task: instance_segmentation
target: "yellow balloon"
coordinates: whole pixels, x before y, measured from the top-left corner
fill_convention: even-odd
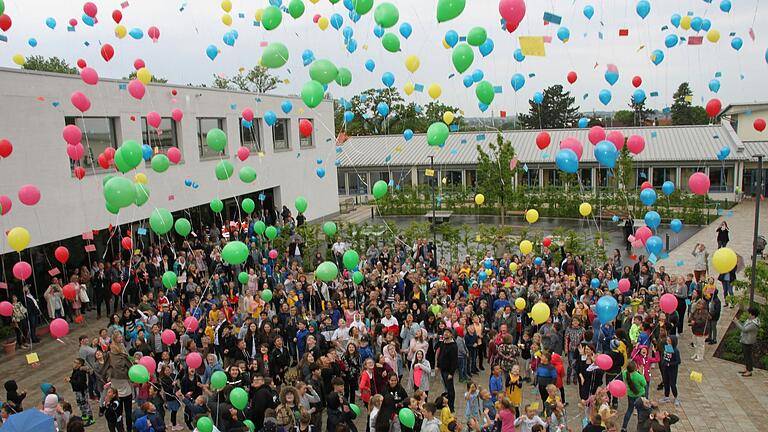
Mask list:
[[[481,205],[485,202],[485,198],[483,194],[477,194],[475,197],[475,202],[477,205]]]
[[[318,0],[311,0],[309,1],[313,4],[316,4],[320,1]]]
[[[516,308],[519,310],[524,310],[526,306],[526,301],[524,298],[520,297],[516,299],[514,303]]]
[[[420,65],[420,60],[418,56],[414,55],[410,55],[406,57],[405,62],[406,68],[412,73],[419,69]]]
[[[720,274],[728,273],[736,267],[737,263],[737,254],[730,248],[724,247],[717,250],[712,256],[712,260],[713,266],[716,272]]]
[[[682,18],[680,22],[680,27],[686,30],[690,30],[691,26],[692,17],[687,15],[683,17]]]
[[[523,255],[526,255],[531,253],[533,249],[533,243],[527,240],[523,240],[519,245],[520,250]]]
[[[223,0],[221,3],[221,7],[224,11],[228,13],[230,12],[232,8],[232,4],[230,0]]]
[[[137,79],[140,81],[144,84],[148,84],[151,82],[152,76],[151,72],[145,67],[141,67],[137,72]]]
[[[433,99],[435,99],[439,98],[442,92],[442,91],[441,87],[437,84],[434,83],[429,86],[428,91],[429,96]]]
[[[232,24],[232,16],[228,14],[224,14],[221,19],[222,23],[227,26],[231,26]]]
[[[20,66],[23,65],[26,61],[26,60],[24,56],[20,54],[17,54],[13,56],[12,59],[14,63]]]
[[[443,113],[443,121],[448,125],[449,125],[454,121],[455,117],[454,113],[449,111],[445,111],[447,112]]]
[[[127,30],[125,26],[121,24],[118,24],[115,28],[114,32],[117,38],[119,39],[123,39],[127,34]]]
[[[260,22],[262,18],[263,10],[262,8],[256,10],[254,18],[255,18],[255,20]]]
[[[712,43],[716,43],[718,42],[720,38],[720,34],[718,30],[714,29],[710,29],[707,33],[706,37],[708,41]]]
[[[490,269],[486,269],[485,271],[486,275],[490,276],[491,274],[492,276],[492,270]]]
[[[135,182],[137,183],[146,184],[148,183],[148,179],[145,173],[137,173],[134,177]]]
[[[409,82],[404,85],[404,93],[405,91],[406,95],[410,95],[413,93],[415,89],[415,85],[413,83]]]
[[[10,230],[7,235],[8,239],[8,243],[16,252],[20,252],[28,246],[30,242],[30,234],[28,230],[22,227],[15,227]]]
[[[539,212],[535,209],[531,209],[527,211],[525,216],[528,223],[531,224],[536,223],[539,218]]]
[[[580,203],[579,210],[580,214],[584,217],[585,217],[589,216],[592,212],[592,208],[591,204],[585,202],[581,204]]]
[[[518,267],[517,263],[513,262],[509,264],[509,267],[511,272],[514,273],[516,272]]]
[[[550,315],[550,308],[546,303],[540,302],[534,305],[531,311],[530,316],[536,323],[540,325],[546,322]]]
[[[326,17],[321,17],[318,21],[318,25],[321,30],[325,30],[328,28],[329,22],[328,18]]]

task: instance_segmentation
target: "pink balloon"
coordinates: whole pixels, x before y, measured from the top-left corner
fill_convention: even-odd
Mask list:
[[[612,131],[607,134],[606,139],[614,144],[616,148],[620,151],[623,148],[624,144],[624,137],[622,133],[618,131]]]
[[[135,69],[138,70],[144,67],[145,67],[145,62],[141,59],[139,58],[134,61],[134,65],[133,63]]]
[[[174,331],[169,329],[167,329],[162,332],[161,337],[162,342],[167,345],[171,345],[175,343],[177,338],[176,339],[176,335]]]
[[[598,367],[604,371],[608,370],[612,367],[613,363],[613,362],[612,358],[608,355],[604,354],[600,354],[596,357],[595,362]]]
[[[638,228],[635,233],[635,237],[644,244],[645,244],[649,237],[650,238],[653,234],[651,230],[651,229],[646,226],[645,226]]]
[[[95,4],[91,2],[88,2],[84,4],[83,9],[86,15],[92,18],[95,18],[97,13],[98,8]]]
[[[161,117],[159,113],[152,111],[147,114],[147,123],[152,127],[156,129],[158,129],[160,126],[161,121]]]
[[[154,42],[158,41],[160,36],[160,32],[158,28],[155,26],[150,26],[147,32],[148,37]]]
[[[576,153],[578,160],[580,160],[582,156],[583,152],[583,147],[580,141],[573,137],[569,137],[565,139],[560,143],[560,149],[570,149]]]
[[[145,86],[140,80],[135,79],[130,81],[127,87],[130,95],[136,99],[140,100],[144,97],[146,90]]]
[[[78,126],[74,125],[66,125],[63,130],[62,135],[65,141],[70,145],[74,145],[80,143],[82,139],[82,134],[81,130]]]
[[[515,31],[524,17],[526,10],[526,6],[524,0],[501,0],[499,3],[499,12],[501,16],[506,22],[507,31],[511,33]]]
[[[72,94],[70,99],[73,106],[83,113],[89,110],[91,106],[91,103],[87,96],[81,92],[77,91]]]
[[[627,392],[627,388],[625,383],[621,380],[615,379],[608,384],[608,389],[611,394],[615,397],[620,398],[625,396]]]
[[[185,318],[184,323],[185,329],[188,331],[193,332],[197,331],[199,325],[198,320],[194,317],[192,316]]]
[[[601,141],[605,140],[606,136],[606,131],[600,126],[594,126],[589,130],[588,137],[589,141],[594,145],[595,145]]]
[[[69,331],[69,325],[64,319],[58,318],[50,322],[49,328],[51,336],[58,339],[67,335]]]
[[[673,312],[677,309],[678,303],[678,299],[674,295],[670,293],[665,293],[667,294],[662,295],[659,302],[661,310],[666,313],[669,314]]]
[[[627,140],[627,147],[630,152],[637,155],[643,151],[645,147],[645,140],[641,136],[635,135],[631,135]]]
[[[4,215],[8,213],[11,209],[12,207],[12,202],[10,198],[6,195],[0,195],[0,215]]]
[[[182,155],[179,149],[175,147],[171,147],[173,148],[169,148],[167,152],[167,156],[171,163],[176,164],[177,164],[181,161]]]
[[[619,280],[618,284],[618,288],[621,293],[625,293],[629,291],[631,287],[631,284],[629,280],[625,278]]]
[[[253,121],[254,116],[254,112],[253,111],[250,107],[247,107],[243,109],[242,114],[242,118],[247,121],[249,122]]]
[[[269,257],[272,259],[277,259],[278,255],[278,254],[277,250],[273,249],[269,251]]]
[[[186,357],[186,363],[188,367],[192,369],[196,369],[200,367],[202,364],[202,358],[200,354],[196,352],[190,352]]]
[[[28,206],[32,206],[36,204],[40,201],[41,195],[40,191],[36,186],[29,184],[20,187],[18,194],[19,201]]]
[[[689,188],[694,194],[701,195],[706,195],[710,188],[710,181],[708,176],[700,172],[696,172],[690,176],[688,183]]]
[[[183,117],[183,111],[180,109],[177,108],[172,110],[171,115],[172,119],[177,122],[181,122],[181,121]]]
[[[80,75],[83,82],[90,85],[97,85],[99,78],[98,74],[95,69],[89,67],[85,67],[80,71]]]
[[[32,268],[30,264],[24,261],[20,261],[13,265],[12,271],[14,276],[18,279],[23,281],[28,279],[32,274]]]
[[[13,311],[13,306],[10,302],[6,301],[2,301],[1,303],[0,301],[0,316],[6,317],[10,317],[12,315]]]
[[[80,143],[73,145],[67,145],[67,153],[70,159],[77,161],[81,159],[84,155],[84,146]]]
[[[138,364],[142,365],[146,368],[150,375],[154,375],[157,367],[156,362],[152,357],[147,355],[148,356],[143,356],[138,360]]]
[[[250,150],[247,147],[243,146],[238,149],[237,154],[238,158],[242,161],[244,161],[248,158],[250,154]]]

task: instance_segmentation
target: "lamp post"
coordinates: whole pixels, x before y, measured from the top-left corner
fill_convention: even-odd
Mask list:
[[[759,234],[759,222],[761,202],[764,190],[762,175],[763,167],[762,163],[764,155],[759,154],[754,156],[757,158],[757,173],[755,187],[756,187],[755,202],[755,214],[753,240],[752,257],[752,266],[750,290],[750,305],[754,305],[754,297],[756,285],[757,265],[757,242]]]
[[[430,169],[432,173],[431,180],[429,180],[431,188],[432,202],[432,221],[431,225],[433,238],[434,253],[435,257],[434,258],[435,262],[438,262],[437,252],[436,231],[436,194],[435,189],[437,178],[436,180],[434,169],[434,156],[427,156],[430,160]]]

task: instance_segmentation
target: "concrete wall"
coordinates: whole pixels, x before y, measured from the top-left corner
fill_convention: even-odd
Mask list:
[[[738,137],[743,141],[761,141],[768,140],[768,131],[759,132],[754,129],[753,123],[757,118],[768,119],[768,110],[755,110],[750,113],[741,113],[737,115],[738,123],[736,130]]]
[[[308,109],[299,98],[169,85],[149,85],[144,99],[138,102],[119,86],[125,81],[101,80],[97,86],[87,86],[76,76],[72,76],[13,70],[0,68],[0,136],[13,142],[14,151],[10,158],[0,160],[0,195],[8,195],[13,203],[12,211],[0,218],[0,228],[4,231],[16,226],[23,226],[31,232],[33,246],[77,235],[92,229],[101,229],[110,224],[123,223],[147,218],[155,207],[164,207],[174,211],[207,203],[214,198],[226,198],[276,186],[276,206],[284,204],[293,209],[294,198],[301,195],[308,199],[307,219],[315,219],[338,211],[336,169],[334,165],[335,145],[332,102],[327,100],[314,109]],[[102,180],[107,171],[88,169],[88,174],[82,181],[73,177],[62,134],[66,116],[81,116],[69,101],[73,91],[81,91],[91,100],[91,107],[86,116],[116,118],[117,145],[127,139],[142,140],[140,118],[153,110],[167,118],[175,107],[184,111],[184,118],[177,126],[179,146],[183,155],[182,163],[161,174],[156,173],[146,164],[125,175],[132,178],[137,171],[147,174],[151,197],[149,202],[140,208],[134,206],[124,209],[116,216],[106,212],[102,189]],[[228,140],[227,159],[232,161],[236,172],[229,181],[218,182],[213,171],[219,159],[199,160],[197,117],[224,117]],[[264,153],[261,157],[253,153],[244,163],[235,157],[240,144],[240,113],[244,107],[252,107],[260,124]],[[262,115],[270,109],[281,118],[288,118],[291,150],[273,151],[272,130],[263,122]],[[28,207],[19,202],[16,191],[24,184],[33,184],[40,189],[43,198],[36,206]],[[298,127],[300,117],[314,119],[314,148],[300,148]],[[237,175],[238,169],[246,165],[254,166],[258,174],[257,180],[250,184],[241,183]],[[288,98],[294,105],[292,113],[284,114],[279,105]],[[316,176],[317,160],[322,160],[327,175],[322,179]],[[200,184],[197,190],[184,185],[185,178]],[[10,250],[5,241],[0,241],[1,250],[4,254]],[[170,94],[175,88],[177,96]]]

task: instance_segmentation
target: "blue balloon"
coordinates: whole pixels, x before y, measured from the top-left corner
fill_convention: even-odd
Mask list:
[[[664,195],[668,196],[674,193],[675,189],[675,184],[671,181],[665,181],[662,186],[662,191]]]
[[[343,3],[344,7],[348,10],[350,11],[354,11],[354,0],[344,0]]]
[[[149,161],[152,157],[153,155],[153,151],[152,147],[146,144],[142,144],[142,157],[145,161]]]
[[[594,14],[594,7],[590,5],[586,5],[583,9],[583,13],[585,17],[590,21]]]
[[[311,50],[307,49],[302,54],[302,58],[304,66],[306,66],[312,63],[315,59],[314,53]]]
[[[142,30],[139,28],[133,28],[129,31],[129,35],[134,39],[138,40],[142,38],[144,34]]]
[[[361,17],[360,15],[353,11],[352,11],[348,13],[349,18],[355,23],[359,21]]]
[[[32,47],[34,48],[35,47],[38,45],[38,41],[34,38],[29,38],[28,40],[28,44]]]
[[[644,205],[649,206],[653,205],[657,199],[657,195],[654,189],[650,188],[645,188],[640,193],[640,200]]]
[[[330,23],[333,28],[337,30],[340,29],[343,24],[344,20],[342,16],[337,13],[335,13],[331,15],[330,19]]]
[[[578,158],[576,154],[573,150],[569,149],[562,149],[557,152],[556,158],[556,166],[561,170],[567,173],[573,174],[577,172],[578,168]]]
[[[717,79],[711,79],[708,85],[711,92],[718,93],[719,90],[721,85],[719,80]]]
[[[598,299],[595,309],[596,314],[599,321],[602,325],[606,324],[615,319],[619,311],[619,307],[618,303],[614,297],[610,295],[604,295]]]
[[[494,43],[492,39],[490,38],[486,38],[486,41],[478,47],[479,50],[483,57],[486,57],[493,51],[494,47]]]
[[[662,251],[663,247],[663,241],[660,237],[656,236],[651,236],[653,237],[648,238],[645,245],[648,252],[652,254],[657,255]]]
[[[395,81],[395,77],[393,73],[389,72],[385,72],[382,76],[381,80],[383,84],[387,87],[391,87],[393,86]]]
[[[281,103],[281,108],[284,113],[287,114],[292,111],[293,106],[291,101],[290,100],[286,100]]]
[[[594,155],[597,161],[603,166],[610,168],[614,168],[616,160],[618,157],[618,151],[613,143],[607,140],[603,140],[598,143],[595,147],[594,151]]]
[[[720,155],[722,155],[724,160],[726,158],[730,155],[731,151],[730,147],[725,146],[720,149]]]
[[[609,104],[612,98],[612,96],[611,91],[607,89],[604,89],[599,92],[598,99],[605,105]]]
[[[522,74],[518,73],[517,73],[513,75],[511,79],[511,83],[512,87],[516,92],[523,88],[523,87],[525,83],[525,78]]]
[[[384,34],[385,30],[383,27],[376,25],[373,30],[374,35],[378,38],[381,38]]]
[[[377,111],[380,115],[385,117],[389,114],[390,110],[389,106],[384,102],[380,102],[377,106]]]
[[[712,24],[710,20],[705,18],[705,19],[702,20],[702,30],[705,31],[709,31],[711,27]]]
[[[617,82],[619,78],[619,74],[618,71],[614,70],[607,70],[604,76],[606,81],[612,86]]]
[[[361,102],[363,102],[367,101],[368,97],[367,95],[363,94],[359,96]]]
[[[192,188],[194,189],[198,189],[199,188],[199,184],[195,182],[192,184]]]
[[[481,282],[486,280],[487,279],[487,275],[484,271],[480,271],[479,273],[478,271],[478,278]]]
[[[490,106],[481,102],[478,103],[478,108],[483,112],[487,111],[489,107]]]
[[[557,37],[563,42],[567,42],[570,37],[570,30],[566,27],[560,27],[557,32]]]
[[[93,27],[95,23],[95,19],[87,15],[83,14],[82,19],[83,23],[89,26],[89,27]]]
[[[646,97],[646,94],[644,90],[640,89],[636,89],[633,94],[632,98],[634,103],[637,104],[641,104],[645,101]]]
[[[414,133],[411,129],[407,129],[403,132],[403,136],[406,141],[408,141],[412,139],[414,135]]]
[[[641,0],[637,3],[636,7],[636,11],[639,16],[643,19],[647,17],[650,12],[651,7],[650,3],[646,0]]]
[[[230,33],[232,32],[228,32],[223,35],[223,40],[224,44],[230,46],[234,46],[235,40],[234,34]]]
[[[726,13],[730,12],[732,5],[730,0],[722,0],[719,7],[721,11]]]
[[[367,61],[366,59],[365,65],[366,69],[370,72],[373,72],[376,66],[374,60],[370,59],[368,59]]]
[[[485,258],[483,265],[484,263],[484,268],[489,269],[491,269],[493,265],[493,261],[489,258],[487,258],[486,260]]]
[[[408,39],[412,33],[413,30],[411,24],[406,22],[404,22],[400,25],[399,30],[400,34],[406,39]]]
[[[344,116],[343,118],[345,123],[347,123],[351,122],[354,118],[354,113],[350,111],[346,111],[344,112]]]
[[[673,219],[670,223],[670,228],[674,233],[678,233],[682,231],[683,225],[682,221],[678,219]]]
[[[671,17],[670,21],[673,26],[677,28],[679,28],[680,23],[682,18],[681,15],[677,14],[673,14]]]
[[[533,100],[535,104],[540,105],[543,103],[544,95],[540,92],[535,92],[533,96]]]
[[[543,261],[541,257],[537,257],[534,259],[534,263],[536,266],[540,266],[542,262]]]
[[[191,187],[193,183],[191,179],[185,179],[184,182],[185,186],[190,187]]]
[[[235,39],[238,39],[239,38],[239,34],[237,30],[236,29],[233,29],[229,31],[234,35]]]
[[[647,226],[655,231],[660,225],[661,221],[661,217],[658,212],[654,211],[649,211],[644,215],[644,220]]]
[[[595,289],[599,288],[600,284],[600,280],[597,278],[592,278],[590,282],[590,286]]]
[[[737,51],[741,49],[743,45],[743,41],[739,36],[735,37],[731,40],[731,47]]]
[[[465,75],[463,79],[463,83],[466,88],[470,88],[475,82],[472,76],[470,75]]]
[[[471,76],[474,82],[476,83],[482,81],[484,77],[484,74],[482,70],[478,69],[474,70]]]
[[[45,22],[46,26],[50,28],[51,29],[55,29],[55,28],[57,24],[56,20],[52,17],[48,17]]]
[[[444,37],[446,43],[449,47],[453,47],[457,44],[459,40],[459,36],[457,32],[453,30],[448,30],[450,31],[447,31]]]
[[[702,18],[698,17],[693,17],[690,24],[691,29],[697,32],[701,30],[703,25],[703,23]]]
[[[620,220],[619,216],[615,215],[613,216],[612,217],[612,222],[617,223],[620,221]]]
[[[677,45],[679,39],[678,35],[670,34],[666,36],[665,41],[665,45],[667,48],[671,48]]]
[[[268,111],[264,113],[264,117],[263,117],[266,124],[271,127],[275,124],[276,124],[277,118],[277,114],[272,111]]]
[[[282,6],[282,0],[269,0],[270,5],[280,8],[278,7]]]
[[[251,129],[253,125],[253,123],[252,121],[248,121],[244,119],[241,119],[241,126],[247,129]]]
[[[316,170],[316,174],[319,178],[323,178],[325,175],[325,169],[322,167],[318,167]]]
[[[652,61],[655,65],[659,65],[664,59],[664,52],[658,49],[652,52]]]
[[[347,26],[342,30],[342,34],[346,40],[351,39],[354,33],[353,27]]]
[[[206,49],[206,54],[210,60],[214,60],[217,57],[218,53],[218,48],[214,45],[209,45]]]
[[[520,48],[519,48],[515,50],[513,54],[513,58],[517,61],[520,62],[524,61],[525,57],[525,56]]]
[[[768,62],[768,48],[767,47],[764,57],[767,64]]]
[[[351,53],[355,52],[358,47],[358,44],[356,40],[354,39],[350,39],[348,42],[346,47],[348,52]]]
[[[590,119],[585,117],[578,119],[578,127],[582,129],[587,128],[589,124]]]

